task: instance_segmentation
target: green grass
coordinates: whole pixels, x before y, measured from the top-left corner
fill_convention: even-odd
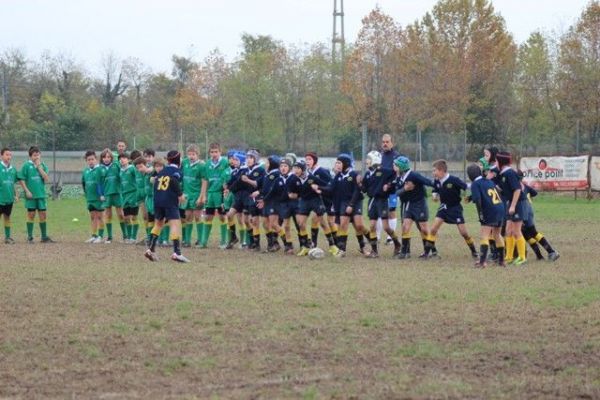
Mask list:
[[[563,255],[556,264],[532,261],[524,268],[474,270],[467,249],[453,227],[444,227],[438,239],[442,260],[422,263],[415,259],[404,262],[391,260],[391,248],[382,246],[380,260],[366,260],[358,256],[352,235],[350,255],[342,260],[327,258],[321,261],[214,249],[185,251],[193,263],[180,266],[167,261],[169,249],[160,249],[161,262],[151,264],[141,257],[142,247],[119,245],[84,245],[89,228],[83,200],[49,202],[49,234],[60,243],[53,245],[24,245],[23,203],[16,205],[13,227],[18,244],[12,247],[1,245],[0,294],[0,397],[235,398],[525,398],[594,398],[600,396],[600,269],[597,233],[600,220],[600,202],[544,194],[535,202],[537,226]],[[472,206],[466,206],[469,231],[476,237],[478,230]],[[413,253],[421,247],[416,239]]]

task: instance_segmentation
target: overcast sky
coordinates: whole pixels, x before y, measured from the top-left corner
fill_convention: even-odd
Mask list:
[[[286,43],[298,44],[331,41],[333,0],[34,0],[0,0],[0,49],[20,48],[31,58],[37,58],[44,50],[67,53],[81,62],[93,73],[99,72],[101,55],[112,51],[119,57],[137,57],[156,71],[170,71],[172,54],[191,56],[199,61],[217,46],[231,60],[240,53],[241,33],[267,34]],[[504,17],[517,42],[523,42],[533,30],[564,32],[578,17],[589,0],[495,0],[494,7]],[[355,40],[362,19],[377,4],[403,26],[423,16],[437,1],[430,0],[344,0],[346,41]]]

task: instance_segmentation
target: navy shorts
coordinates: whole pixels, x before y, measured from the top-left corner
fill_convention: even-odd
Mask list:
[[[442,219],[445,223],[454,225],[463,224],[465,223],[463,212],[463,207],[460,205],[448,207],[443,203],[439,208],[437,212],[436,217]]]
[[[316,197],[309,199],[300,199],[298,206],[298,214],[308,216],[313,211],[317,216],[321,216],[326,213],[325,205],[320,197]]]
[[[249,196],[247,192],[238,192],[234,194],[234,201],[231,207],[233,209],[237,211],[235,212],[242,212],[247,211],[245,198]]]
[[[341,201],[338,207],[336,207],[335,212],[335,216],[338,217],[343,216],[352,217],[358,215],[362,215],[362,204],[363,203],[359,202],[353,206],[353,208],[352,213],[349,214],[345,211],[348,206],[349,201]]]
[[[264,201],[264,205],[261,211],[262,211],[262,216],[267,217],[273,215],[279,215],[278,203],[276,201],[270,200],[266,200],[268,201]]]
[[[179,208],[175,207],[168,207],[170,208],[162,207],[156,207],[155,205],[155,209],[154,216],[157,221],[164,220],[168,221],[180,219],[180,212]]]
[[[527,202],[525,202],[524,206],[526,210],[524,217],[523,227],[527,228],[533,227],[535,226],[535,222],[534,213],[532,206]]]
[[[527,220],[527,211],[523,200],[519,200],[515,208],[515,212],[513,215],[509,215],[510,201],[507,201],[505,205],[506,215],[505,214],[506,221],[518,222]]]
[[[371,198],[368,202],[368,216],[370,220],[376,220],[380,218],[383,219],[389,219],[389,200],[386,198]]]
[[[327,213],[329,215],[335,215],[335,212],[333,203],[332,199],[331,199],[327,197],[322,197],[323,204],[325,207],[325,213]]]
[[[279,205],[279,214],[280,218],[284,220],[292,217],[297,213],[298,209],[298,201],[296,200],[291,200],[289,201],[280,202]]]
[[[403,219],[410,219],[416,222],[427,222],[429,218],[428,208],[426,200],[424,199],[414,202],[409,201],[404,204],[403,213]]]
[[[398,196],[394,193],[389,196],[387,201],[388,203],[388,207],[389,211],[395,211],[398,205]]]

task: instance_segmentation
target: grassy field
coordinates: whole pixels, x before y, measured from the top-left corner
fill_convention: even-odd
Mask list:
[[[347,258],[316,261],[289,256],[212,249],[186,251],[192,263],[183,266],[166,261],[152,264],[143,259],[141,246],[83,244],[89,230],[82,200],[50,202],[49,234],[60,243],[49,245],[25,245],[22,203],[17,205],[14,226],[18,245],[0,245],[0,398],[457,398],[600,398],[600,241],[598,234],[600,203],[563,197],[542,196],[536,203],[537,224],[563,256],[555,263],[530,261],[524,268],[474,270],[467,249],[452,227],[444,227],[438,245],[443,258],[438,261],[391,261],[391,248],[385,247],[379,260],[362,260],[354,247]],[[474,222],[474,211],[468,206],[467,219]],[[170,252],[161,248],[160,254],[165,260]],[[476,237],[477,224],[468,224]],[[413,253],[421,249],[419,243],[413,243]]]

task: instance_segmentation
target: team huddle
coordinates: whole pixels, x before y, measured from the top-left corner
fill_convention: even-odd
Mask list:
[[[384,135],[382,152],[370,151],[366,159],[366,171],[363,176],[353,169],[353,158],[347,154],[339,154],[331,171],[320,166],[317,153],[307,152],[302,160],[290,153],[283,157],[272,155],[263,160],[257,150],[231,151],[224,157],[219,143],[209,145],[209,160],[201,161],[198,146],[190,145],[184,155],[175,150],[169,151],[164,161],[152,150],[126,152],[126,143],[119,141],[117,153],[105,148],[98,157],[94,151],[85,152],[86,167],[82,175],[82,184],[91,220],[91,235],[87,243],[110,243],[114,240],[113,215],[117,218],[124,244],[146,244],[145,258],[157,262],[156,246],[173,246],[172,261],[189,262],[180,249],[189,247],[208,248],[215,216],[218,220],[221,250],[236,248],[273,253],[283,250],[284,254],[302,256],[323,256],[325,252],[318,247],[319,231],[323,231],[329,253],[336,257],[346,256],[349,231],[352,224],[360,253],[369,258],[379,258],[381,239],[393,246],[392,258],[406,259],[411,257],[411,231],[415,225],[424,247],[420,259],[438,258],[437,236],[442,224],[456,225],[478,267],[483,268],[493,261],[501,266],[525,264],[527,241],[538,259],[544,259],[540,246],[546,250],[548,259],[554,261],[560,256],[536,228],[531,200],[538,193],[522,181],[522,174],[511,167],[511,155],[492,147],[484,150],[484,157],[466,169],[470,184],[449,174],[447,162],[441,159],[433,163],[433,180],[411,169],[410,160],[391,149],[391,137]],[[52,242],[46,231],[46,200],[45,185],[48,181],[48,170],[37,147],[29,149],[30,158],[18,173],[11,163],[11,151],[3,148],[0,169],[0,213],[4,215],[6,243],[15,243],[10,236],[10,214],[16,197],[15,184],[19,183],[25,193],[27,214],[27,241],[33,243],[34,213],[38,213],[42,242]],[[463,203],[474,203],[481,223],[479,250],[465,225]],[[428,194],[427,187],[431,187],[432,199],[440,204],[433,222],[429,225]],[[140,213],[146,233],[139,239]],[[401,222],[400,235],[396,233],[397,207]],[[266,238],[266,248],[260,244],[263,234]],[[293,241],[292,227],[295,231],[296,248]]]

